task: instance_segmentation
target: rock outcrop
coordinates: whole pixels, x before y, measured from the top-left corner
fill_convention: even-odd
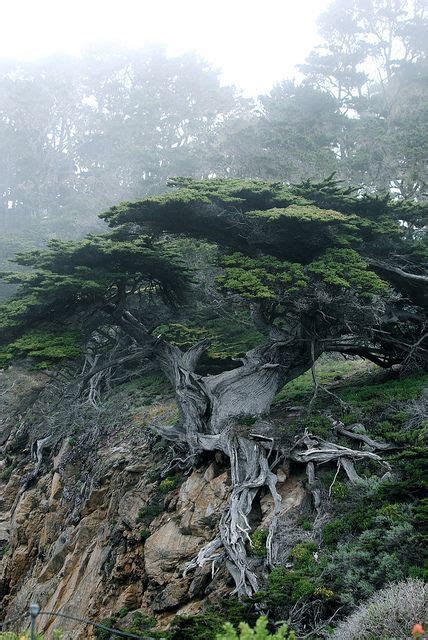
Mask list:
[[[232,589],[225,571],[219,568],[213,578],[211,565],[207,564],[183,577],[185,566],[205,543],[209,541],[225,507],[230,488],[227,462],[215,454],[186,477],[175,476],[176,486],[164,494],[160,474],[164,464],[163,453],[147,441],[141,416],[147,414],[147,407],[137,413],[139,422],[136,429],[134,412],[132,432],[126,429],[128,417],[124,417],[124,427],[93,439],[85,430],[76,438],[60,432],[43,455],[38,474],[33,478],[35,463],[30,454],[40,432],[27,429],[24,437],[18,428],[9,425],[10,432],[2,447],[4,460],[13,459],[13,469],[2,475],[0,509],[0,543],[2,550],[0,581],[3,603],[2,618],[13,617],[26,612],[30,603],[35,601],[45,610],[101,621],[116,612],[137,611],[156,616],[159,628],[166,628],[174,616],[200,611],[205,605],[227,595]],[[289,478],[286,468],[279,475],[279,490],[283,499],[282,520],[284,532],[283,545],[286,550],[288,523],[295,518],[305,499],[302,479]],[[51,639],[54,628],[62,628],[66,638],[84,639],[93,637],[92,627],[72,620],[41,616],[38,622],[39,630]],[[270,496],[260,496],[256,526],[268,528],[271,509]],[[173,411],[173,399],[151,404],[150,411],[158,419],[163,410],[167,415]],[[17,415],[11,408],[9,415]]]

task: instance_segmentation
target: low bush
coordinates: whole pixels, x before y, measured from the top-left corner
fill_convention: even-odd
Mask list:
[[[168,493],[172,491],[176,488],[177,484],[177,479],[172,477],[167,477],[159,483],[159,488],[160,492],[165,494]]]
[[[255,624],[258,614],[255,614],[250,599],[241,601],[231,597],[222,599],[218,605],[208,606],[204,612],[196,615],[178,616],[174,619],[170,628],[170,640],[216,640],[216,636],[221,632],[224,625],[226,619],[232,627],[238,627],[238,624],[243,620],[250,624]]]
[[[149,525],[155,517],[156,518],[163,510],[163,500],[159,501],[159,499],[155,498],[145,506],[140,508],[137,515],[136,519],[136,523],[139,524]]]
[[[348,487],[345,483],[340,481],[337,481],[332,484],[330,493],[333,500],[340,501],[346,501],[349,497],[349,491]]]
[[[428,587],[420,580],[409,579],[398,583],[392,584],[376,593],[366,602],[360,605],[355,612],[343,621],[336,629],[333,635],[333,640],[361,640],[410,638],[413,629],[416,624],[423,624],[426,616],[426,599],[428,595]]]
[[[156,626],[156,618],[152,616],[149,616],[139,611],[133,613],[132,618],[132,625],[134,629],[141,630],[146,630],[151,629]]]
[[[324,544],[329,545],[333,545],[337,543],[345,533],[349,532],[350,528],[349,523],[342,518],[337,518],[332,520],[325,525],[322,530],[322,539]]]
[[[247,623],[239,623],[239,634],[230,623],[225,623],[223,632],[216,636],[216,640],[251,640],[252,638],[255,640],[296,640],[296,634],[292,631],[288,631],[287,625],[284,625],[274,633],[271,634],[268,630],[268,623],[267,618],[262,616],[257,621],[254,629],[252,629]]]
[[[313,578],[305,576],[302,571],[289,570],[282,566],[278,566],[273,569],[268,578],[268,585],[267,600],[272,606],[279,607],[286,607],[297,602],[300,598],[312,596],[317,586],[316,582]]]
[[[219,611],[209,610],[204,613],[199,615],[179,616],[174,619],[171,628],[171,640],[216,640],[216,635],[221,629],[224,623],[225,617]]]
[[[110,640],[111,636],[111,633],[105,629],[97,628],[99,627],[94,627],[94,635],[97,640]],[[105,618],[99,621],[100,624],[106,627],[110,628],[114,628],[116,624],[116,618],[112,617],[108,617],[110,618]]]
[[[317,545],[311,541],[305,541],[294,546],[290,553],[290,557],[293,562],[293,568],[296,570],[303,571],[309,575],[313,575],[317,573],[317,566],[313,555],[317,550]]]
[[[140,539],[143,543],[144,542],[149,538],[151,534],[149,530],[145,529],[142,529],[139,534],[140,535]]]
[[[251,554],[255,556],[262,557],[266,557],[267,555],[266,543],[268,532],[262,529],[257,529],[250,535],[252,544],[251,549]]]

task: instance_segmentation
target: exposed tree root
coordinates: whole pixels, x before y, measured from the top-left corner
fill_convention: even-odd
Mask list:
[[[360,480],[354,466],[355,461],[369,459],[386,466],[374,450],[380,448],[375,441],[367,438],[363,440],[351,431],[355,439],[371,447],[371,451],[356,450],[330,442],[306,432],[294,445],[290,451],[285,451],[272,439],[256,433],[244,436],[234,430],[240,418],[266,415],[278,390],[286,383],[312,368],[316,393],[319,387],[315,377],[314,364],[327,345],[293,335],[289,340],[277,327],[272,327],[256,307],[253,311],[257,326],[268,339],[267,343],[249,351],[242,360],[242,366],[216,375],[201,376],[196,371],[198,361],[209,345],[209,340],[203,339],[185,352],[160,337],[154,338],[144,325],[129,312],[114,306],[112,312],[116,322],[135,342],[139,349],[148,352],[148,359],[161,369],[174,388],[180,414],[180,424],[165,428],[159,428],[157,432],[173,444],[173,456],[168,465],[169,470],[178,466],[188,472],[196,466],[203,452],[220,451],[230,459],[231,491],[227,506],[220,519],[218,533],[185,568],[186,573],[210,561],[214,572],[219,560],[224,561],[235,583],[235,591],[239,596],[252,594],[258,588],[256,575],[250,565],[247,550],[251,543],[249,518],[257,494],[263,489],[268,490],[273,497],[274,506],[266,542],[268,563],[274,564],[276,559],[275,534],[281,509],[281,497],[276,488],[277,478],[274,465],[281,459],[288,459],[306,465],[309,487],[319,522],[322,515],[322,488],[315,474],[315,464],[334,461],[343,468],[352,484]],[[95,361],[89,369],[89,376],[95,378],[98,367]]]
[[[351,425],[346,428],[340,421],[334,421],[332,426],[333,430],[340,434],[347,436],[348,438],[356,440],[365,443],[372,451],[377,450],[383,451],[390,450],[396,448],[394,445],[387,443],[377,441],[365,434],[357,432],[355,432],[356,429],[364,426],[360,424]]]
[[[344,446],[329,442],[317,436],[314,436],[306,431],[294,446],[290,453],[290,458],[296,462],[305,463],[311,462],[324,463],[340,459],[343,466],[346,472],[353,460],[371,459],[390,469],[388,463],[384,462],[380,456],[375,453],[368,451],[355,450]],[[353,478],[348,476],[350,481],[353,482]],[[301,448],[304,444],[306,449]]]
[[[234,436],[229,432],[220,434],[208,440],[205,436],[201,441],[201,446],[208,445],[209,451],[218,448],[227,454],[230,460],[232,488],[227,507],[220,520],[218,535],[200,550],[197,556],[186,566],[185,573],[208,562],[212,563],[214,569],[219,560],[225,559],[228,570],[235,582],[235,592],[239,595],[250,595],[256,591],[258,587],[256,574],[250,569],[247,548],[251,545],[249,517],[257,493],[263,486],[269,490],[274,500],[274,507],[266,543],[269,564],[275,564],[276,552],[274,541],[281,507],[281,497],[276,489],[277,475],[270,469],[269,456],[274,452],[282,458],[286,454],[277,448],[273,449],[272,439],[259,436],[260,441]],[[308,487],[313,499],[313,504],[316,514],[316,523],[322,523],[323,509],[322,484],[316,479],[315,464],[336,461],[338,468],[342,467],[351,483],[356,484],[362,480],[355,469],[354,461],[371,459],[388,468],[390,467],[376,454],[371,451],[354,450],[322,439],[309,433],[305,432],[288,454],[289,459],[305,464],[308,478]]]
[[[231,491],[227,506],[220,519],[218,533],[185,568],[186,573],[208,562],[212,563],[213,572],[219,560],[224,560],[235,583],[235,592],[240,596],[253,594],[257,589],[257,577],[251,568],[247,550],[251,545],[249,518],[256,495],[264,488],[272,495],[274,506],[266,542],[268,563],[272,565],[276,559],[275,533],[281,508],[281,497],[276,488],[277,476],[274,470],[279,459],[289,459],[306,465],[309,489],[312,495],[318,522],[322,522],[322,488],[315,476],[315,464],[333,461],[341,465],[352,484],[360,480],[354,466],[354,461],[370,459],[387,467],[378,454],[371,451],[356,450],[330,442],[306,432],[294,445],[290,451],[285,451],[271,438],[255,433],[244,436],[233,431],[238,417],[267,414],[276,391],[286,378],[292,379],[309,368],[319,354],[313,345],[302,344],[301,352],[294,353],[291,364],[277,364],[285,361],[281,349],[288,349],[287,345],[279,342],[273,343],[267,348],[258,348],[248,353],[242,367],[213,376],[200,376],[195,373],[196,362],[209,344],[205,339],[183,354],[178,348],[162,342],[158,343],[160,364],[174,386],[181,416],[180,424],[174,427],[159,429],[160,434],[173,443],[177,454],[170,464],[189,470],[196,464],[203,451],[221,451],[230,459]]]
[[[316,515],[314,524],[314,528],[317,530],[319,529],[319,525],[322,517],[322,487],[320,482],[316,480],[315,471],[315,465],[312,461],[307,463],[306,468],[306,472],[308,480],[308,488],[310,492],[312,497],[314,510]]]
[[[223,546],[227,567],[235,582],[235,592],[239,595],[251,595],[258,588],[256,576],[249,566],[247,552],[247,545],[251,545],[249,517],[253,506],[253,502],[259,490],[263,487],[267,487],[272,495],[275,505],[266,543],[268,554],[268,562],[273,563],[275,555],[273,541],[282,500],[276,488],[277,476],[271,471],[268,459],[268,455],[261,444],[248,439],[230,434],[222,434],[218,443],[222,451],[227,454],[230,460],[232,488],[227,507],[219,522],[219,535],[206,545],[186,567],[185,572],[202,565],[209,561],[215,563],[220,556],[218,548]]]
[[[315,402],[318,397],[320,391],[332,397],[341,407],[344,410],[348,408],[345,402],[336,394],[328,389],[324,386],[319,383],[316,373],[316,366],[314,344],[314,340],[311,343],[311,359],[312,357],[311,374],[312,380],[314,387],[313,394],[306,411],[310,414],[313,406]]]

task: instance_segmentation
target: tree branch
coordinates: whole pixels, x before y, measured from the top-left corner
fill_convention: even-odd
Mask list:
[[[269,322],[264,313],[260,304],[254,303],[250,305],[250,313],[253,323],[257,330],[264,335],[270,340],[274,341],[283,341],[287,338],[286,334],[277,327]]]
[[[398,275],[403,278],[418,284],[424,284],[428,285],[428,276],[410,273],[405,271],[399,267],[393,266],[383,262],[373,259],[369,259],[368,263],[380,269],[393,273]]]

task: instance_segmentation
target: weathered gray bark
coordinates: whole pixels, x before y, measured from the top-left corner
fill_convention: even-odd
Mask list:
[[[286,366],[278,343],[270,346],[276,353],[277,363],[265,362],[266,350],[251,351],[242,367],[214,376],[199,376],[188,367],[189,354],[180,354],[166,347],[168,357],[164,357],[163,362],[168,364],[168,375],[175,387],[182,418],[181,428],[162,431],[170,440],[181,439],[189,449],[190,455],[186,460],[187,464],[194,462],[202,451],[221,450],[230,460],[232,487],[228,505],[220,520],[218,533],[185,568],[187,572],[208,562],[212,562],[213,570],[218,562],[223,558],[235,584],[237,595],[249,595],[258,589],[257,578],[249,566],[247,550],[251,544],[249,518],[255,497],[262,487],[268,489],[273,497],[274,507],[266,544],[269,564],[275,563],[275,532],[281,505],[281,498],[276,488],[276,474],[268,462],[275,446],[269,439],[256,440],[238,434],[236,428],[237,418],[266,414],[279,387],[311,366],[312,358],[309,350],[301,357],[290,352],[290,365]],[[352,460],[371,459],[381,463],[381,458],[373,452],[353,450],[306,434],[288,454],[291,459],[307,465],[309,484],[317,514],[320,518],[322,509],[320,487],[315,478],[315,463],[339,460],[351,483],[359,480]],[[200,345],[200,353],[204,345]]]
[[[351,425],[346,428],[342,423],[338,421],[334,421],[332,425],[332,429],[338,433],[347,436],[348,438],[356,440],[364,443],[373,451],[378,450],[390,450],[396,448],[395,446],[388,443],[379,442],[375,440],[366,434],[357,432],[356,433],[355,429],[363,427],[363,425],[356,423],[358,424]]]
[[[228,504],[220,519],[219,531],[187,566],[185,573],[210,561],[214,572],[217,562],[224,561],[235,583],[237,595],[249,595],[258,589],[256,576],[250,568],[246,549],[251,545],[249,518],[256,495],[264,487],[273,497],[274,507],[266,543],[269,564],[275,563],[275,532],[281,507],[281,498],[276,488],[277,477],[275,471],[279,453],[306,465],[309,484],[317,514],[321,513],[321,491],[315,477],[315,463],[337,461],[342,466],[351,482],[360,480],[352,461],[367,458],[381,462],[380,457],[372,451],[355,450],[328,442],[307,433],[287,452],[281,452],[272,439],[261,436],[244,435],[239,429],[239,419],[248,416],[262,416],[268,413],[275,395],[284,384],[309,370],[320,354],[320,349],[314,341],[286,340],[281,332],[269,327],[261,314],[254,308],[253,315],[270,342],[248,352],[239,368],[216,375],[201,376],[196,373],[198,361],[210,343],[204,339],[185,352],[159,337],[155,340],[138,320],[125,310],[117,320],[119,325],[134,338],[140,347],[150,348],[150,359],[155,361],[174,387],[181,419],[179,425],[156,429],[180,451],[176,463],[188,469],[195,465],[201,453],[205,451],[221,451],[229,458],[231,473],[231,492]]]

